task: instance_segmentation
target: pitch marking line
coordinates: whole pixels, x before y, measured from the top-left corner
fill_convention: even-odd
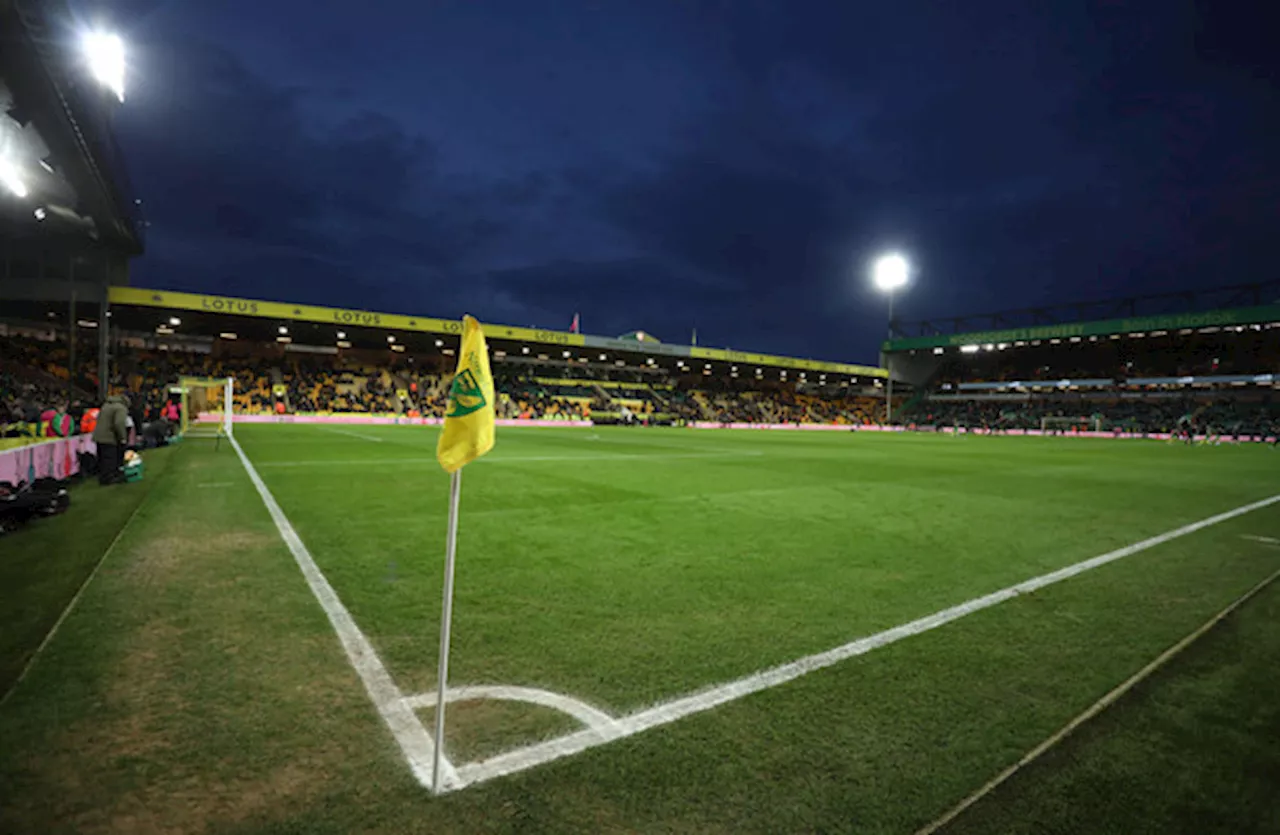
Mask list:
[[[973,613],[1212,526],[1280,502],[1278,494],[1027,580],[879,633],[730,682],[709,688],[605,723],[601,723],[570,734],[500,754],[480,762],[458,766],[451,791],[531,768],[622,738],[651,729],[785,683],[859,655],[939,627]]]
[[[149,496],[145,496],[138,504],[96,563],[61,613],[57,620],[27,661],[17,677],[0,699],[0,708],[4,705],[22,683],[46,647],[50,643],[85,592],[107,559],[114,551],[144,507],[148,504]]]
[[[432,786],[434,744],[418,717],[405,703],[403,695],[392,679],[370,642],[356,624],[248,458],[233,436],[227,437],[263,501],[282,538],[293,555],[311,590],[328,617],[353,667],[359,675],[378,712],[394,736],[419,783],[425,787]],[[446,758],[443,763],[442,784],[448,788],[456,782],[456,772]]]
[[[385,442],[383,438],[363,433],[329,427],[322,427],[330,432],[371,442],[381,443]]]
[[[449,689],[446,694],[446,703],[485,699],[517,701],[548,707],[574,717],[588,727],[607,733],[617,721],[609,714],[582,701],[550,691],[533,688],[512,686],[466,686]],[[405,704],[412,709],[434,708],[438,700],[435,691],[404,698]]]
[[[1241,538],[1246,540],[1269,545],[1280,545],[1280,539],[1271,537],[1247,534],[1242,534]]]

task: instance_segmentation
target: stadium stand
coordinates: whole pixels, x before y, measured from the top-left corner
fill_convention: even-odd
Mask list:
[[[667,369],[647,366],[585,365],[553,360],[514,358],[493,363],[501,416],[509,418],[647,423],[702,421],[729,423],[874,423],[883,412],[883,400],[839,386],[822,386],[669,373]],[[357,413],[442,417],[447,399],[448,362],[444,358],[397,355],[390,361],[375,352],[351,350],[336,354],[283,353],[277,345],[239,342],[217,353],[139,347],[136,338],[124,338],[117,347],[110,391],[130,393],[144,419],[157,412],[172,398],[171,388],[182,377],[235,377],[235,411],[246,414]],[[20,385],[12,374],[5,376],[4,402],[28,413],[67,402],[65,361],[70,354],[57,342],[36,338],[19,329],[0,339],[0,357],[28,375],[43,375],[44,386]],[[76,375],[94,381],[92,352],[84,350]]]
[[[1096,431],[1139,434],[1204,434],[1244,439],[1275,436],[1280,427],[1280,305],[1264,303],[1273,298],[1267,285],[1248,285],[1249,307],[1090,322],[1073,322],[972,333],[932,333],[895,339],[885,346],[890,365],[913,375],[920,392],[897,417],[907,425],[1005,431]],[[993,322],[1009,322],[1014,314],[990,316]]]
[[[1274,374],[1280,371],[1280,323],[1261,321],[1233,325],[1090,334],[1090,325],[1069,326],[1063,335],[989,343],[955,334],[935,346],[913,344],[889,357],[929,363],[923,374],[898,376],[906,391],[894,399],[894,422],[912,428],[944,426],[1001,431],[1097,431],[1146,434],[1192,431],[1246,437],[1274,434],[1280,414]],[[447,339],[364,331],[365,341],[344,330],[338,347],[324,346],[299,323],[258,322],[221,311],[228,303],[205,304],[214,311],[180,334],[165,326],[166,314],[142,308],[113,308],[122,321],[113,341],[110,390],[130,392],[146,420],[167,404],[180,377],[235,377],[235,411],[246,414],[360,414],[439,418],[444,412],[455,350]],[[509,419],[651,424],[684,423],[866,426],[882,423],[886,406],[880,380],[825,372],[811,363],[808,371],[737,366],[756,356],[724,352],[729,362],[692,362],[618,340],[614,354],[554,349],[513,340],[491,342],[500,416]],[[9,324],[0,343],[6,412],[11,415],[54,403],[66,408],[98,387],[89,339],[75,353],[78,367],[71,369],[62,329],[48,328],[36,317],[25,328]],[[135,327],[158,318],[152,333]],[[1231,318],[1227,311],[1198,320]],[[315,309],[336,317],[350,312]]]

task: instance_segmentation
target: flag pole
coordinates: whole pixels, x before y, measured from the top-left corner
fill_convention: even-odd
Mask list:
[[[433,793],[439,794],[441,787],[441,776],[444,742],[444,728],[452,607],[461,474],[462,467],[451,473],[450,487],[446,554],[440,639],[435,727],[433,777]]]

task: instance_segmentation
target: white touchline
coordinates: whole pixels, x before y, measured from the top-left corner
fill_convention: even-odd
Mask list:
[[[282,538],[289,548],[315,597],[325,612],[339,638],[351,664],[359,675],[371,699],[402,750],[417,780],[425,787],[432,786],[434,744],[415,712],[409,707],[370,642],[358,627],[244,452],[233,435],[227,437],[263,501]],[[445,759],[442,772],[443,784],[447,787],[456,783],[456,773],[451,763]]]
[[[764,453],[755,451],[669,454],[621,454],[546,456],[486,456],[472,463],[488,465],[508,463],[541,462],[568,462],[614,460],[623,460],[640,462],[675,459],[730,457],[761,457]],[[262,462],[258,466],[265,468],[316,466],[357,466],[414,465],[436,462],[435,457],[409,457],[390,459],[329,460],[315,460]]]
[[[733,681],[705,689],[614,720],[608,724],[592,724],[580,731],[497,755],[481,762],[456,767],[457,780],[450,785],[454,790],[521,771],[666,724],[776,686],[911,636],[920,634],[1023,594],[1031,592],[1203,529],[1280,502],[1278,494],[1022,582],[876,634]]]
[[[1241,538],[1259,543],[1273,545],[1280,545],[1280,539],[1271,537],[1246,534],[1242,534]]]
[[[380,443],[385,442],[383,438],[363,433],[329,427],[324,427],[327,431],[367,441]]]

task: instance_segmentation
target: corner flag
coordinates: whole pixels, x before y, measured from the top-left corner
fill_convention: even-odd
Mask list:
[[[452,473],[491,450],[494,445],[495,396],[486,343],[482,329],[477,320],[470,316],[465,316],[457,369],[449,393],[449,399],[442,431],[437,444],[437,460],[446,472]]]
[[[437,445],[437,460],[443,469],[450,474],[449,500],[438,672],[433,763],[433,791],[438,794],[443,788],[442,778],[446,697],[461,478],[463,466],[491,451],[494,445],[495,396],[486,343],[481,325],[472,316],[465,316],[456,372],[450,388],[444,423]]]

